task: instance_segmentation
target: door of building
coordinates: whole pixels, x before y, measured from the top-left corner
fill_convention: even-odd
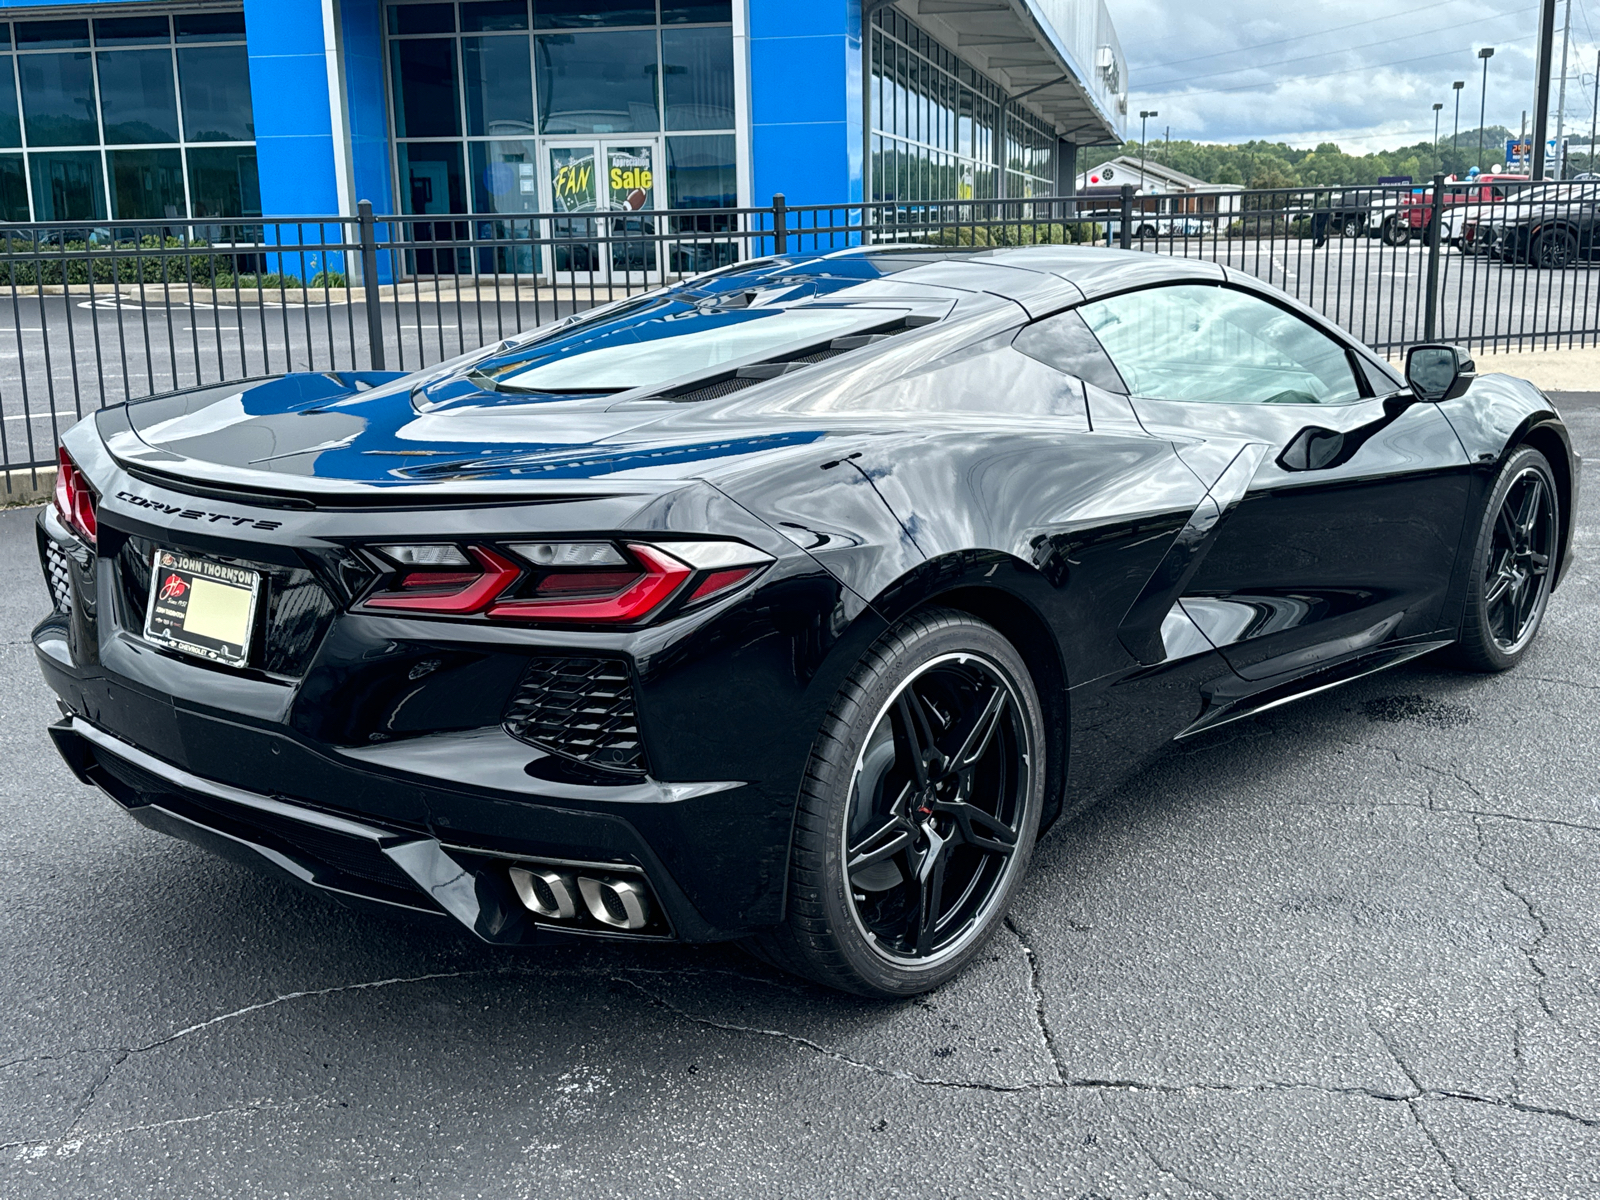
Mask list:
[[[653,140],[631,138],[552,142],[546,144],[546,180],[550,195],[552,267],[556,281],[580,286],[600,283],[647,286],[660,282],[662,257],[655,217],[644,215],[659,207],[659,143]]]

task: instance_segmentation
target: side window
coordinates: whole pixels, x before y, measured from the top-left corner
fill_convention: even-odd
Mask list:
[[[1126,394],[1128,389],[1106,352],[1077,310],[1069,310],[1032,323],[1019,332],[1013,343],[1016,350],[1067,374],[1107,391]]]
[[[1294,314],[1253,295],[1214,285],[1174,285],[1139,290],[1082,306],[1079,310],[1133,395],[1175,401],[1228,403],[1343,404],[1359,400],[1362,394],[1344,347]]]

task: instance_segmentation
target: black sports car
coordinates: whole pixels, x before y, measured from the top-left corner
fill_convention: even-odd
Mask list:
[[[1250,277],[1206,263],[1091,247],[964,251],[893,247],[752,261],[606,306],[416,374],[305,374],[184,391],[98,411],[63,439],[57,497],[37,528],[55,610],[33,632],[39,663],[64,712],[51,732],[69,766],[147,825],[349,899],[455,918],[489,943],[528,944],[574,934],[643,939],[745,939],[761,956],[826,984],[875,996],[931,989],[960,969],[1002,920],[1041,829],[1079,809],[1166,744],[1435,650],[1478,670],[1504,670],[1523,656],[1568,561],[1579,466],[1558,413],[1530,383],[1474,371],[1453,347],[1414,347],[1407,381],[1338,328]]]

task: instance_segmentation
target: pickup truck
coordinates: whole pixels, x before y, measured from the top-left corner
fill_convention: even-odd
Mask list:
[[[1469,206],[1475,207],[1503,202],[1509,194],[1517,190],[1514,185],[1527,183],[1529,176],[1508,174],[1482,174],[1474,178],[1446,181],[1444,186],[1441,240],[1449,236],[1449,244],[1455,245],[1460,235],[1450,233],[1451,215],[1449,210]],[[1406,244],[1412,236],[1423,236],[1432,208],[1431,188],[1414,189],[1399,209],[1386,215],[1379,228],[1386,242],[1398,246]]]

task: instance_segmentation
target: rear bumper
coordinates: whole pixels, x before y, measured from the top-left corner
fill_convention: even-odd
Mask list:
[[[501,850],[448,843],[417,830],[331,812],[203,778],[148,753],[75,715],[52,725],[49,731],[64,760],[80,780],[99,787],[140,823],[253,868],[284,877],[301,886],[338,897],[421,914],[454,918],[484,941],[505,946],[554,941],[567,934],[661,940],[680,935],[682,925],[703,936],[709,931],[637,837],[631,855],[588,860],[508,854]],[[581,912],[575,923],[539,918],[520,902],[509,871],[515,867],[548,867],[574,877],[635,880],[648,894],[651,922],[639,933],[604,928]],[[651,861],[653,872],[630,858]]]

